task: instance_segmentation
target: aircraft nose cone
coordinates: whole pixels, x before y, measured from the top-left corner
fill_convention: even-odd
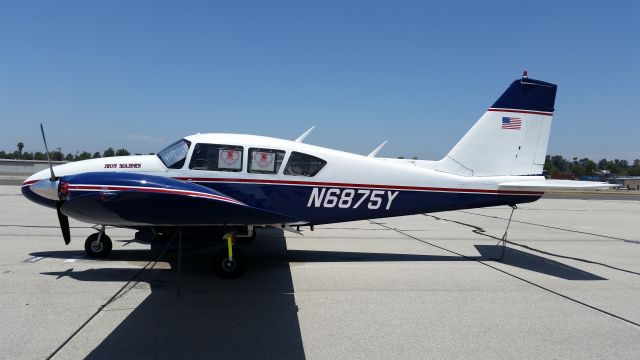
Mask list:
[[[58,192],[59,181],[53,181],[49,179],[43,179],[36,182],[30,185],[30,190],[36,194],[45,198],[56,201],[60,200]]]

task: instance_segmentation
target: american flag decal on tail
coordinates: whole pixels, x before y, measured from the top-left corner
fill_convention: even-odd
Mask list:
[[[521,130],[522,120],[521,118],[509,117],[502,117],[502,121],[501,126],[502,129],[506,129]]]

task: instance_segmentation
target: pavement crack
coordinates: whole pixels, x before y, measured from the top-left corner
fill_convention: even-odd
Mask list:
[[[105,312],[116,312],[127,311],[131,311],[137,309],[134,307],[127,307],[123,308],[117,308],[107,309],[103,311]]]
[[[579,300],[531,281],[490,264],[483,260],[465,255],[419,238],[405,232],[389,226],[383,223],[380,223],[369,220],[369,222],[385,228],[389,230],[394,231],[407,237],[455,255],[471,260],[511,277],[550,293],[580,305],[617,319],[621,321],[634,326],[638,329],[640,329],[640,323],[634,321],[615,314],[603,309]]]

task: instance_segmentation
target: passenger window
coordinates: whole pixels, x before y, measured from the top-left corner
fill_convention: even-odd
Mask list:
[[[201,143],[195,145],[189,166],[190,169],[198,170],[221,171],[237,172],[242,171],[243,163],[243,147],[239,146],[231,145],[205,144]]]
[[[284,171],[284,175],[301,176],[305,176],[310,177],[314,176],[326,165],[326,161],[311,155],[296,152],[292,152],[289,159],[286,167]]]
[[[249,162],[248,171],[249,173],[270,174],[276,174],[279,170],[285,155],[285,151],[279,150],[259,148],[249,148]]]

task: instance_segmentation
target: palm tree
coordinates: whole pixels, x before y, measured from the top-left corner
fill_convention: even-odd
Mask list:
[[[24,144],[21,142],[20,142],[17,144],[19,156],[19,159],[22,159],[22,151],[24,147]]]

